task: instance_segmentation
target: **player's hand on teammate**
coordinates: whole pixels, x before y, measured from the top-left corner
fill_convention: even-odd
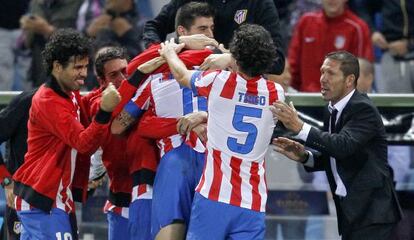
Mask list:
[[[207,47],[217,47],[219,46],[218,42],[214,39],[206,36],[207,35],[201,34],[193,34],[195,35],[184,36],[180,36],[179,39],[179,43],[183,43],[185,44],[185,48],[195,50],[202,50],[206,48]]]
[[[202,142],[206,142],[207,138],[207,125],[206,123],[202,123],[198,125],[193,128],[192,131],[196,133],[198,137]]]
[[[275,150],[280,153],[284,155],[292,160],[302,163],[306,161],[308,157],[308,152],[306,151],[304,146],[298,142],[283,137],[274,138],[272,142],[275,147]]]
[[[173,38],[169,40],[168,40],[163,43],[160,44],[160,49],[158,50],[161,57],[162,57],[165,59],[166,59],[177,54],[176,50],[177,48],[177,44],[175,43]]]
[[[272,112],[274,119],[278,119],[277,120],[282,122],[285,127],[290,130],[297,134],[298,133],[299,133],[303,126],[303,121],[299,119],[297,112],[292,102],[289,103],[289,105],[282,101],[278,100],[278,101],[274,102],[270,109]]]
[[[202,111],[200,112],[196,112],[188,114],[180,118],[177,124],[177,132],[182,135],[186,135],[198,125],[202,123],[206,123],[207,121],[207,113]]]
[[[200,66],[200,70],[204,71],[207,70],[215,70],[219,69],[223,70],[229,68],[232,64],[232,57],[230,53],[225,53],[221,54],[212,54],[208,56]]]
[[[101,100],[100,107],[101,109],[107,112],[112,112],[121,100],[121,97],[119,93],[115,87],[112,83],[109,83],[105,90],[103,91]]]

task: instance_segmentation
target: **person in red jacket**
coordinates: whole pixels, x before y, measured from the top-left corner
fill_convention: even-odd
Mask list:
[[[73,230],[69,214],[74,211],[74,204],[71,190],[71,186],[76,163],[76,157],[78,153],[86,154],[94,152],[101,145],[108,128],[112,112],[120,101],[120,95],[113,85],[109,85],[103,93],[98,112],[89,126],[85,128],[81,121],[83,117],[83,110],[80,106],[81,98],[78,91],[83,86],[87,70],[90,41],[72,29],[61,29],[53,33],[46,45],[43,55],[48,76],[46,83],[42,85],[33,97],[32,104],[29,115],[28,130],[28,148],[23,165],[16,172],[13,176],[16,209],[23,226],[21,239],[76,239],[76,234]]]
[[[138,139],[134,138],[134,145],[128,145],[129,136],[118,136],[112,135],[108,129],[105,139],[100,148],[93,156],[101,158],[109,176],[110,184],[110,190],[109,197],[104,207],[108,220],[108,239],[135,239],[135,235],[141,235],[146,236],[144,232],[135,233],[129,222],[129,207],[131,200],[132,186],[132,167],[142,162],[141,158],[151,162],[157,162],[156,144],[150,144],[145,140]],[[100,48],[97,53],[95,59],[95,72],[101,87],[87,95],[91,96],[85,104],[88,109],[88,116],[90,120],[99,110],[99,105],[102,97],[102,93],[107,87],[110,82],[117,88],[119,88],[127,75],[126,71],[127,67],[127,55],[124,48],[112,46]],[[153,124],[152,131],[156,128],[157,124]],[[150,230],[148,224],[148,234]]]
[[[358,57],[361,57],[373,62],[373,49],[370,36],[370,31],[367,24],[353,13],[346,7],[347,0],[322,0],[322,10],[306,14],[301,17],[295,28],[288,51],[288,59],[292,76],[292,87],[303,92],[318,92],[322,89],[319,81],[320,73],[319,69],[323,62],[325,55],[330,52],[340,50],[346,50]]]
[[[133,159],[126,157],[126,138],[111,135],[108,128],[106,133],[105,140],[102,144],[99,149],[94,155],[95,158],[100,158],[105,167],[110,181],[109,190],[109,196],[104,208],[104,212],[107,213],[108,225],[108,239],[114,239],[117,237],[121,239],[129,239],[128,228],[128,209],[131,197],[132,179],[129,173],[129,167]],[[101,87],[89,94],[93,95],[86,104],[89,110],[87,114],[89,119],[93,118],[99,110],[99,105],[102,97],[102,93],[111,82],[117,89],[126,76],[127,58],[126,52],[123,48],[110,46],[99,49],[95,57],[95,72]]]

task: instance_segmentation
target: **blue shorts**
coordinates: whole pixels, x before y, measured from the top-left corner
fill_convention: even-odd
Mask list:
[[[130,204],[129,209],[129,231],[131,240],[151,240],[151,213],[152,199],[137,199]],[[123,238],[118,238],[121,239]]]
[[[258,212],[224,203],[210,200],[204,197],[196,191],[194,198],[189,227],[186,240],[206,240],[215,239],[256,240],[261,240],[265,238],[265,212]]]
[[[127,240],[130,239],[128,228],[128,219],[120,215],[113,212],[109,212],[107,213],[108,227],[108,240],[123,239]]]
[[[204,153],[198,153],[186,144],[182,144],[181,146],[170,151],[162,157],[155,177],[153,189],[153,202],[152,204],[151,233],[154,238],[161,228],[176,222],[183,223],[187,226],[189,222],[192,202],[195,190],[201,176],[204,165],[205,157]]]
[[[62,210],[57,208],[53,208],[50,213],[34,208],[30,210],[17,211],[18,216],[21,221],[23,227],[21,233],[21,240],[36,239],[74,239],[72,232],[71,224],[69,214]]]

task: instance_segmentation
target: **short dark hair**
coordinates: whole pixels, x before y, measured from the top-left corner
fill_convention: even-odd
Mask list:
[[[182,26],[186,29],[189,30],[194,23],[195,19],[199,17],[207,17],[205,18],[211,17],[215,18],[214,17],[215,14],[213,9],[208,3],[202,2],[189,2],[179,8],[176,14],[175,23],[175,28],[176,28],[181,25]]]
[[[104,67],[105,63],[111,60],[116,59],[123,59],[127,60],[128,58],[125,48],[113,46],[110,46],[106,47],[101,48],[103,49],[98,50],[96,55],[95,58],[94,65],[96,73],[98,77],[103,79],[104,77]]]
[[[334,52],[328,53],[325,57],[325,59],[330,59],[335,60],[341,63],[340,68],[340,69],[343,73],[344,77],[346,77],[350,75],[354,75],[355,76],[355,80],[354,84],[355,86],[357,85],[357,81],[359,77],[360,73],[360,68],[358,60],[359,59],[352,54],[346,51],[336,51]]]
[[[90,39],[84,36],[76,30],[67,28],[69,29],[59,29],[54,32],[50,37],[42,53],[44,64],[47,74],[50,74],[53,68],[53,62],[58,61],[63,67],[67,66],[71,57],[89,57],[91,47],[91,43]]]
[[[254,24],[242,24],[235,32],[230,44],[230,51],[237,64],[241,71],[251,77],[263,74],[269,71],[272,66],[274,61],[276,58],[276,48],[269,32],[261,26]]]

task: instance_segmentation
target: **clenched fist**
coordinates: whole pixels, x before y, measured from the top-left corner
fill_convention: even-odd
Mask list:
[[[103,91],[101,100],[100,107],[101,109],[107,112],[112,112],[120,101],[121,101],[121,97],[119,93],[115,87],[112,83],[109,83],[106,89]]]

